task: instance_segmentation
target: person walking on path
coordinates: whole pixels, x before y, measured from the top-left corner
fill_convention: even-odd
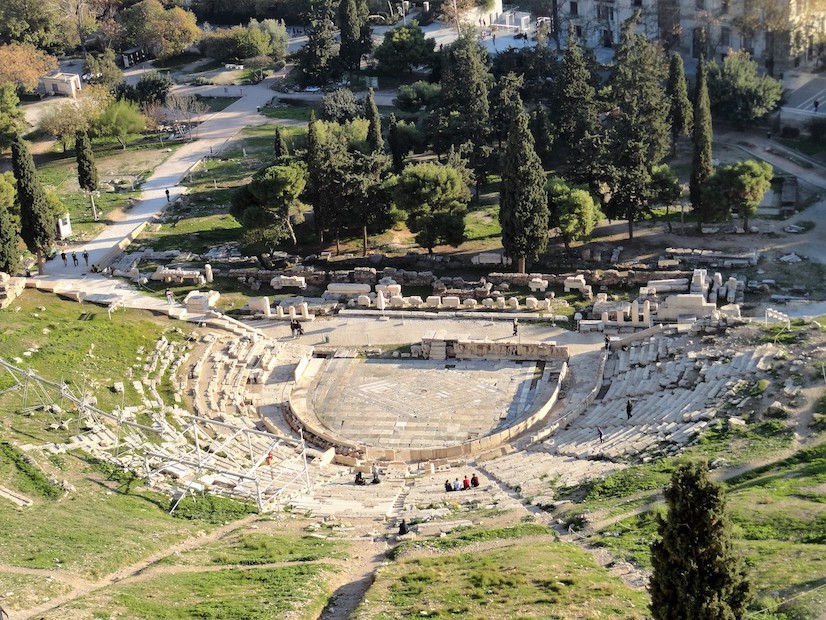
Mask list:
[[[598,426],[597,428],[597,432],[599,437],[600,444],[602,444],[604,441],[604,435],[602,430],[601,427]]]
[[[71,255],[73,262],[73,266],[77,267],[79,265],[79,261],[76,252],[72,251]]]
[[[633,404],[631,400],[629,399],[626,404],[626,409],[627,419],[631,420],[632,416]]]
[[[174,295],[171,289],[167,288],[165,293],[167,302],[168,305],[172,305],[174,300]]]
[[[513,336],[517,336],[518,334],[519,322],[518,318],[514,318],[512,322],[513,328]]]
[[[813,101],[814,113],[817,114],[819,106],[819,101],[816,99]]]
[[[68,263],[67,260],[67,256],[64,250],[61,253],[61,257],[64,263],[64,267],[67,267]]]
[[[170,201],[170,192],[168,188],[166,188],[165,191],[166,199],[169,204]]]
[[[88,251],[84,249],[82,256],[83,256],[85,263],[85,264],[88,268],[89,264],[89,255]]]

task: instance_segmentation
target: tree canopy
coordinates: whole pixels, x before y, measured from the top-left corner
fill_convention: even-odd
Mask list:
[[[651,598],[650,609],[655,620],[736,620],[745,617],[746,609],[752,597],[751,587],[738,552],[731,542],[731,528],[726,509],[724,493],[720,485],[709,480],[706,462],[693,462],[681,466],[672,476],[671,485],[664,490],[668,512],[665,518],[659,516],[658,539],[651,546],[653,571],[649,584]]]
[[[688,136],[691,132],[693,116],[691,104],[688,95],[683,63],[681,56],[677,53],[672,53],[670,61],[666,92],[668,99],[668,122],[671,128],[672,142],[672,147],[675,148],[677,139],[681,136]]]
[[[636,17],[624,23],[622,39],[617,50],[615,68],[611,81],[612,109],[609,115],[609,155],[605,167],[611,196],[607,205],[609,216],[628,219],[629,237],[633,238],[633,222],[642,217],[650,197],[651,168],[662,160],[669,148],[669,128],[667,122],[668,104],[663,87],[664,69],[659,49],[644,36],[635,32],[637,21]]]
[[[773,175],[773,167],[765,161],[747,160],[728,165],[720,166],[706,183],[704,200],[716,206],[715,211],[722,214],[725,219],[729,219],[733,213],[737,213],[744,221],[743,228],[748,233],[748,220],[756,214],[757,208],[770,186]]]
[[[592,84],[592,76],[583,52],[571,29],[563,56],[557,92],[555,96],[556,105],[551,107],[553,115],[552,124],[555,128],[554,145],[554,156],[562,165],[567,177],[576,182],[593,184],[597,176],[603,151],[602,129],[599,116],[600,110],[595,88]]]
[[[195,14],[176,6],[166,10],[159,0],[142,0],[124,11],[121,15],[124,40],[127,44],[143,48],[160,58],[170,57],[182,52],[200,38],[201,32],[197,25]]]
[[[433,62],[435,39],[425,37],[424,32],[414,20],[411,24],[391,29],[385,32],[383,41],[374,51],[374,55],[378,62],[379,69],[387,74],[411,73],[414,67],[418,65],[427,65]]]
[[[293,72],[298,83],[303,86],[313,85],[322,86],[340,74],[340,66],[334,51],[334,37],[331,0],[323,0],[315,5],[310,20],[310,30],[307,43],[295,55],[298,62]]]
[[[42,76],[58,68],[56,58],[29,45],[13,43],[0,45],[0,84],[10,83],[17,89],[34,90]]]
[[[525,272],[527,259],[535,259],[546,248],[548,237],[548,206],[545,188],[545,174],[540,160],[534,149],[534,141],[529,129],[527,113],[520,106],[511,126],[507,140],[500,192],[500,204],[499,219],[502,229],[502,242],[506,255],[517,261],[520,274]]]
[[[450,166],[434,163],[421,163],[405,167],[399,177],[395,190],[395,204],[406,213],[409,228],[416,233],[417,243],[431,252],[436,245],[445,244],[457,246],[465,240],[464,216],[470,196],[469,191],[459,172]]]
[[[701,57],[699,62],[695,88],[693,118],[693,135],[692,145],[693,151],[692,166],[689,186],[691,203],[694,210],[698,217],[698,226],[701,226],[703,221],[713,219],[706,209],[707,205],[703,198],[703,187],[707,179],[713,174],[712,151],[712,125],[706,77],[705,63]]]
[[[230,212],[244,228],[248,238],[253,241],[264,241],[271,244],[289,236],[296,243],[291,218],[297,214],[298,198],[306,185],[306,172],[304,166],[298,161],[281,163],[263,168],[255,174],[249,184],[241,187],[234,195]]]
[[[732,51],[724,59],[722,65],[715,63],[708,63],[708,87],[711,109],[715,116],[729,121],[738,126],[755,125],[778,107],[782,97],[783,87],[781,82],[767,75],[758,75],[757,64],[746,52]]]
[[[145,128],[146,120],[135,103],[124,100],[120,100],[112,103],[105,109],[95,123],[94,129],[97,135],[115,138],[125,151],[127,146],[127,139],[129,134],[139,132]]]
[[[557,177],[550,177],[546,184],[546,188],[548,199],[549,218],[551,225],[558,228],[565,247],[569,248],[572,242],[589,238],[594,229],[598,224],[602,216],[601,211],[586,187],[569,185],[564,179]]]
[[[20,217],[21,235],[28,249],[37,256],[39,271],[43,272],[44,255],[50,250],[54,242],[56,233],[56,218],[48,203],[46,194],[36,173],[36,169],[31,155],[22,138],[17,136],[12,145],[12,159],[13,171],[17,184],[17,197],[20,208]]]
[[[19,101],[13,85],[9,83],[4,83],[0,85],[0,150],[10,147],[14,139],[19,132],[23,118],[22,110],[18,107]]]

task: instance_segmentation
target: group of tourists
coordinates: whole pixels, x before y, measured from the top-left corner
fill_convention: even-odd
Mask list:
[[[466,474],[463,480],[456,478],[452,484],[449,480],[445,480],[444,486],[446,492],[460,491],[478,487],[480,483],[479,478],[475,472],[469,479]]]

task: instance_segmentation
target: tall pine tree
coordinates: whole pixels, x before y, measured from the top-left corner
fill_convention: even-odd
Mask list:
[[[431,140],[435,143],[442,142],[442,137],[433,134],[441,133],[447,138],[445,147],[452,145],[457,146],[467,143],[471,143],[470,163],[476,174],[477,181],[476,192],[478,198],[479,186],[485,180],[490,152],[489,139],[489,89],[492,78],[487,68],[487,51],[479,43],[474,32],[466,30],[443,54],[441,101],[433,125],[436,129],[431,132]]]
[[[307,165],[308,173],[305,195],[313,210],[313,220],[316,236],[320,242],[324,243],[324,234],[327,222],[326,203],[323,186],[322,178],[324,170],[324,160],[323,147],[324,139],[321,122],[316,119],[315,114],[311,110],[306,139],[305,161]]]
[[[544,170],[534,147],[534,141],[528,126],[528,116],[520,105],[509,132],[506,146],[504,166],[500,188],[500,204],[499,219],[502,230],[502,242],[506,255],[518,262],[518,272],[525,273],[527,259],[536,259],[545,248],[548,240],[548,209]]]
[[[629,238],[633,239],[633,222],[640,218],[647,207],[650,194],[651,168],[660,162],[668,151],[669,129],[667,122],[667,103],[662,83],[664,68],[658,48],[645,37],[635,32],[639,17],[639,13],[624,24],[621,42],[617,50],[615,70],[611,80],[613,105],[610,117],[609,161],[606,169],[611,195],[608,207],[609,216],[626,219],[628,223]]]
[[[578,183],[588,184],[592,187],[596,185],[603,151],[603,131],[599,116],[600,111],[595,89],[591,83],[592,77],[581,48],[571,26],[569,30],[566,49],[563,54],[562,66],[552,123],[557,128],[554,143],[555,158],[559,161],[566,178]]]
[[[356,0],[341,0],[338,9],[338,13],[340,32],[339,58],[345,70],[353,71],[358,70],[362,53],[361,47],[361,35],[362,21]]]
[[[681,56],[677,53],[673,53],[670,60],[668,78],[666,86],[669,107],[668,120],[671,128],[672,142],[672,153],[676,153],[676,144],[679,136],[688,136],[691,132],[693,115],[690,101],[688,95],[683,63]]]
[[[365,115],[369,123],[367,138],[367,143],[371,152],[381,152],[384,148],[384,141],[382,136],[381,119],[375,102],[373,89],[370,87],[365,104]]]
[[[276,158],[284,157],[285,156],[289,156],[289,149],[286,141],[281,130],[280,126],[276,126],[275,130],[274,141],[274,154]]]
[[[331,0],[322,0],[319,4],[314,6],[313,12],[310,18],[310,31],[307,42],[297,54],[298,61],[294,72],[298,83],[305,86],[310,85],[322,86],[340,73],[334,50],[334,31],[332,17],[333,12]]]
[[[85,130],[79,130],[76,134],[75,148],[78,171],[78,182],[81,189],[89,194],[90,204],[94,219],[97,220],[98,216],[94,200],[94,193],[98,188],[99,180],[93,152],[88,134]]]
[[[513,121],[517,112],[517,107],[522,105],[520,94],[524,81],[522,74],[517,76],[513,71],[501,76],[494,87],[491,99],[491,116],[499,148],[501,149],[503,140]]]
[[[692,207],[698,218],[698,230],[703,222],[713,218],[713,214],[709,212],[711,207],[703,199],[703,187],[705,183],[713,174],[712,151],[712,140],[713,134],[709,98],[707,84],[705,59],[701,57],[698,64],[694,101],[693,124],[693,149],[692,168],[690,177],[689,190]]]
[[[37,256],[39,273],[43,273],[44,254],[48,252],[55,241],[56,229],[56,219],[49,207],[46,196],[40,181],[37,177],[34,163],[31,154],[20,136],[17,136],[12,144],[12,159],[13,171],[17,184],[17,195],[21,218],[21,235],[28,249]]]
[[[552,148],[553,140],[547,112],[540,103],[533,111],[530,124],[531,132],[534,138],[536,151],[544,167],[549,167],[552,159]]]
[[[404,165],[404,160],[407,153],[405,141],[402,138],[398,120],[392,112],[389,118],[388,139],[388,145],[392,160],[393,169],[395,173],[400,173]]]
[[[707,464],[694,462],[683,465],[673,474],[671,486],[665,489],[665,497],[668,508],[668,515],[659,521],[660,540],[654,542],[651,547],[653,571],[649,584],[651,598],[650,609],[655,620],[735,620],[743,618],[752,596],[751,587],[741,560],[731,541],[731,527],[726,511],[724,493],[720,485],[708,480]]]

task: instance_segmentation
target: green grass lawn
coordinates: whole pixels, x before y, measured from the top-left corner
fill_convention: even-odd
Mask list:
[[[60,608],[49,619],[72,617],[82,614],[101,619],[117,618],[151,618],[157,620],[219,619],[224,620],[272,620],[278,618],[315,619],[327,601],[327,581],[333,572],[333,567],[326,564],[301,564],[289,566],[242,569],[231,569],[207,572],[190,572],[155,576],[133,583],[111,587],[102,593],[75,601]]]
[[[238,101],[238,97],[210,97],[198,96],[198,100],[208,106],[208,113],[213,113],[221,111]]]
[[[340,541],[312,537],[298,532],[278,531],[274,530],[254,533],[249,532],[235,533],[216,542],[165,560],[164,564],[185,565],[232,565],[236,564],[252,566],[281,562],[307,562],[333,558],[342,559],[346,558],[347,544]]]
[[[602,618],[646,618],[647,596],[645,592],[631,589],[595,565],[590,555],[574,545],[550,542],[535,542],[525,537],[500,548],[484,551],[445,553],[435,556],[404,558],[380,570],[374,583],[352,617],[356,620],[374,620],[396,618],[436,618],[485,619],[489,620],[523,618],[547,619]]]
[[[317,108],[305,105],[293,105],[284,100],[284,104],[276,107],[266,106],[261,109],[261,114],[269,118],[280,119],[284,120],[309,121],[311,112],[315,111],[318,116]]]
[[[50,380],[67,382],[76,393],[90,387],[98,398],[98,406],[106,411],[122,404],[124,398],[127,405],[139,403],[140,399],[129,384],[123,396],[108,389],[114,382],[123,381],[132,368],[138,375],[142,364],[136,361],[138,347],[151,351],[157,339],[164,333],[169,340],[184,337],[169,330],[175,326],[187,333],[192,330],[189,324],[164,322],[145,311],[121,310],[113,313],[110,321],[105,307],[60,300],[55,295],[28,289],[10,307],[0,311],[0,356],[8,361],[20,357],[23,368],[30,368]],[[26,418],[14,420],[16,424],[46,441],[54,440]],[[16,391],[0,396],[0,412],[9,410],[19,397]],[[0,390],[11,385],[10,376],[0,374]],[[34,404],[35,396],[31,394],[29,405]]]
[[[242,232],[240,224],[230,214],[216,214],[203,216],[185,217],[159,225],[158,230],[147,233],[142,237],[142,243],[158,251],[173,249],[186,250],[197,253],[204,252],[215,246],[240,239]]]
[[[99,578],[110,573],[120,566],[134,562],[197,532],[212,529],[208,523],[201,521],[183,521],[168,514],[168,498],[153,492],[135,488],[128,490],[115,482],[106,482],[100,471],[81,457],[74,455],[62,455],[42,464],[60,477],[71,481],[77,490],[58,500],[43,498],[33,494],[28,495],[36,503],[23,512],[8,502],[0,502],[0,519],[4,524],[4,534],[0,541],[0,551],[6,564],[30,568],[56,569],[90,578]],[[9,478],[8,459],[0,455],[5,484],[14,483],[14,477]]]

